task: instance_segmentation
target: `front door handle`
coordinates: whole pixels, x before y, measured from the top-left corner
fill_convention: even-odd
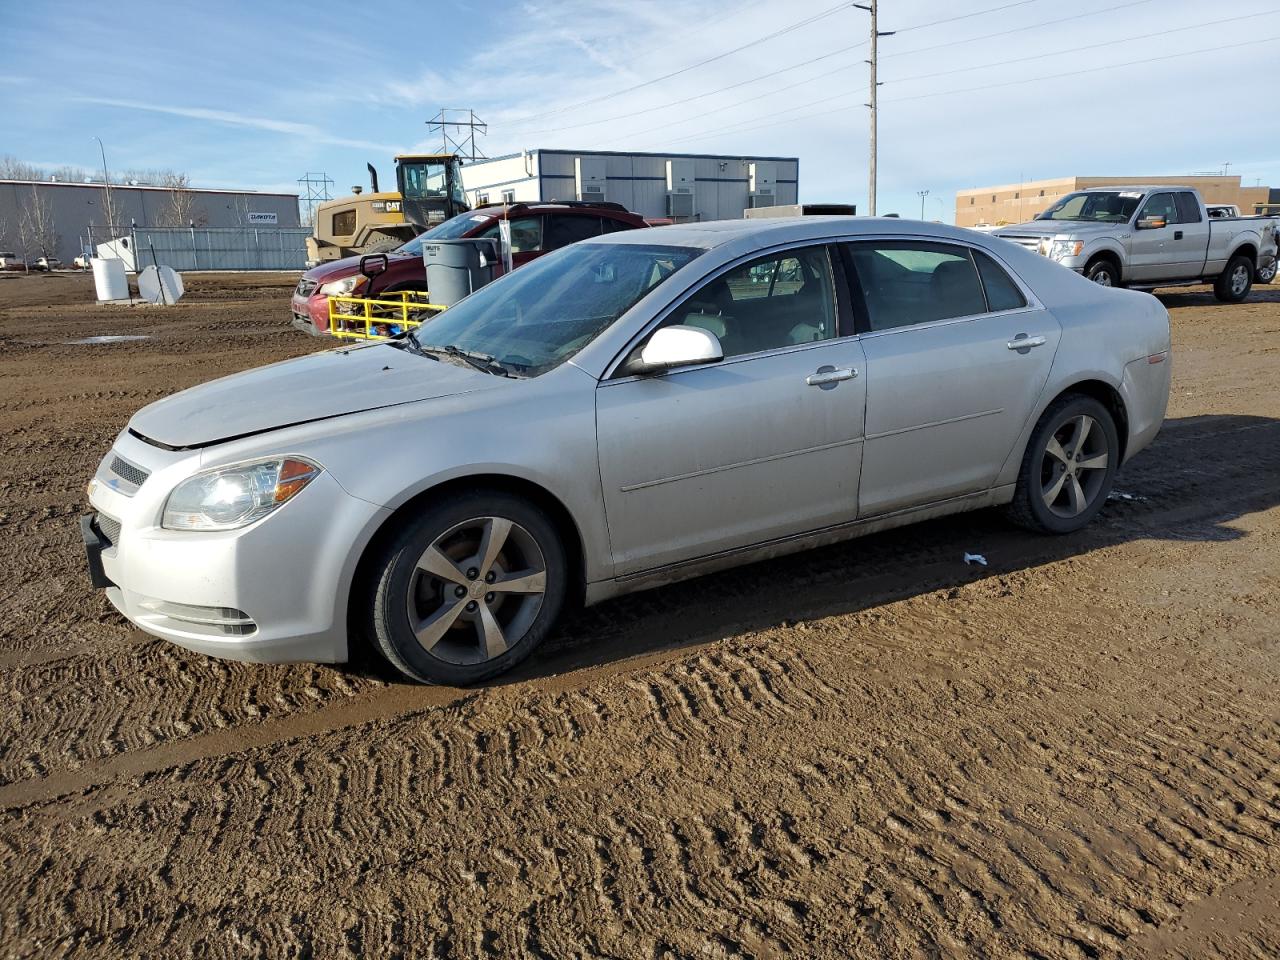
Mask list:
[[[1183,231],[1179,230],[1174,232],[1174,239],[1179,240],[1183,239]]]
[[[1041,346],[1046,344],[1047,338],[1043,336],[1029,336],[1026,334],[1019,334],[1012,340],[1007,343],[1007,348],[1016,351],[1025,351],[1031,348]]]
[[[812,374],[806,377],[806,384],[812,386],[821,386],[834,384],[845,380],[849,380],[858,377],[858,372],[856,368],[840,368],[824,365]]]

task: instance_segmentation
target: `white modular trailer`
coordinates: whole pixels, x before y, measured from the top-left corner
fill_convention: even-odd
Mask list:
[[[746,209],[798,203],[798,158],[661,153],[641,153],[536,149],[466,164],[463,168],[463,181],[468,200],[473,206],[505,202],[548,202],[558,200],[605,201],[619,203],[646,218],[670,217],[678,221],[740,219]]]

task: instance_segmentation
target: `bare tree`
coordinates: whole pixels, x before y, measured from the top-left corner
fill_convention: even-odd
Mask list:
[[[193,221],[195,196],[190,189],[190,179],[186,174],[167,173],[161,184],[169,190],[168,201],[158,220],[158,226],[186,226]]]
[[[235,194],[232,198],[232,205],[234,217],[238,226],[246,226],[249,224],[250,202],[248,194]]]
[[[0,155],[0,179],[27,180],[34,180],[43,179],[43,174],[40,168],[20,160],[10,154]]]
[[[20,211],[18,230],[20,240],[24,248],[23,255],[28,256],[35,250],[45,257],[51,257],[55,254],[59,241],[51,206],[46,198],[33,185],[29,198],[24,202]]]

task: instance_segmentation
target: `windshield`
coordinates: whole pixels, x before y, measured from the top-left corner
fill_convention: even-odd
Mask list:
[[[422,254],[422,249],[425,242],[460,238],[474,229],[480,227],[494,219],[488,214],[464,213],[441,223],[399,247],[396,252],[418,256]]]
[[[1068,194],[1036,218],[1043,220],[1061,220],[1123,223],[1129,220],[1142,200],[1143,194],[1138,191],[1092,191]]]
[[[622,316],[634,303],[702,252],[697,249],[653,245],[579,242],[548,255],[477,291],[417,330],[415,337],[425,350],[451,348],[493,358],[515,376],[538,376],[566,361]]]

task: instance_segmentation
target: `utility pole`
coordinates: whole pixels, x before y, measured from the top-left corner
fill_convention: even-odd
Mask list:
[[[877,109],[878,91],[877,70],[878,63],[877,42],[879,36],[892,36],[894,31],[878,31],[877,18],[878,0],[870,0],[869,4],[856,3],[852,5],[870,13],[870,58],[867,62],[870,66],[870,101],[867,105],[870,112],[869,147],[869,216],[876,216],[877,170]]]
[[[106,202],[105,216],[108,242],[114,239],[114,231],[112,222],[115,212],[111,195],[111,190],[104,145],[99,137],[93,135],[92,139],[99,143],[104,173],[104,186]]]
[[[921,214],[920,218],[923,222],[925,218],[925,201],[930,192],[927,188],[916,192],[920,198],[921,204]]]

